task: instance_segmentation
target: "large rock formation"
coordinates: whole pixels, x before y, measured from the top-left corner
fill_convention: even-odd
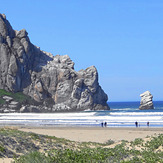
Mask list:
[[[74,69],[74,64],[68,55],[62,56],[58,55],[54,56],[50,53],[45,52],[31,43],[27,33],[25,29],[18,31],[13,30],[12,27],[6,18],[5,14],[0,14],[0,89],[4,89],[8,91],[15,92],[22,92],[26,95],[28,95],[38,102],[43,106],[48,106],[50,109],[50,111],[66,111],[70,110],[77,111],[87,109],[95,110],[104,109],[109,109],[107,102],[108,98],[107,96],[99,85],[98,80],[98,73],[95,67],[93,65],[85,70],[81,70],[77,73]]]
[[[149,91],[147,91],[145,92],[141,94],[140,93],[141,100],[139,109],[141,110],[150,109],[154,109],[153,103],[152,98],[153,100],[153,97]]]

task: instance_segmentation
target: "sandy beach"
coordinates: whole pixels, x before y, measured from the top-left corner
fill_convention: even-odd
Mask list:
[[[95,142],[104,143],[111,139],[112,140],[113,140],[116,142],[118,142],[122,140],[126,140],[131,141],[135,139],[136,138],[144,138],[147,136],[149,136],[157,134],[163,134],[163,128],[118,128],[112,128],[106,127],[108,128],[92,127],[63,127],[39,128],[32,128],[28,127],[30,128],[19,128],[19,130],[27,132],[33,132],[39,134],[47,135],[51,136],[55,136],[61,138],[65,138],[73,141],[84,142],[90,142],[88,141]]]

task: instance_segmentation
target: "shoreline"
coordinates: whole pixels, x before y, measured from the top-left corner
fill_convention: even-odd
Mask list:
[[[147,122],[149,122],[149,127],[159,128],[163,127],[163,122],[162,120],[163,112],[138,112],[117,111],[113,112],[91,112],[61,113],[56,113],[52,114],[46,113],[15,113],[1,114],[0,117],[0,126],[8,125],[9,126],[26,126],[55,127],[63,127],[61,126],[72,127],[101,127],[102,123],[103,121],[103,123],[107,122],[107,126],[111,128],[118,127],[123,128],[121,127],[126,128],[135,127],[135,122],[138,122],[138,128],[139,126],[142,128],[147,127]]]
[[[142,131],[140,130],[147,131],[163,131],[163,127],[155,127],[151,126],[147,127],[148,126],[134,127],[129,127],[123,126],[125,127],[121,126],[117,127],[118,126],[112,127],[114,126],[101,127],[100,125],[98,126],[94,126],[78,125],[46,125],[48,126],[44,125],[22,125],[12,124],[14,125],[10,124],[0,124],[0,128],[5,128],[22,129],[49,129],[66,130],[72,129],[79,130],[86,130],[84,129],[89,130],[87,129],[92,130],[135,130],[140,131],[138,130]]]

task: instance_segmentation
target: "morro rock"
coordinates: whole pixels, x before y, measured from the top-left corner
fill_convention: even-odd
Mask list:
[[[140,93],[141,100],[139,109],[141,110],[150,109],[154,109],[153,103],[152,98],[153,100],[153,97],[149,91],[147,91],[145,92],[141,94]]]
[[[78,111],[87,109],[94,110],[104,110],[109,109],[107,102],[108,98],[100,86],[98,82],[98,73],[95,67],[92,66],[84,70],[81,70],[77,72],[74,69],[74,64],[68,55],[61,56],[59,55],[54,56],[50,53],[40,50],[40,48],[32,44],[29,39],[27,31],[23,29],[19,31],[14,30],[6,18],[5,14],[0,14],[0,89],[12,92],[23,92],[24,94],[29,96],[39,103],[40,107],[44,108],[46,107],[49,112],[62,111]]]

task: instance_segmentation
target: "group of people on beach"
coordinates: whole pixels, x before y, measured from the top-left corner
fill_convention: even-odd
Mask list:
[[[138,126],[138,122],[136,120],[135,125],[137,128]],[[147,122],[147,126],[149,127],[149,122]],[[140,123],[139,126],[140,128]]]
[[[101,127],[107,127],[107,122],[102,122],[101,125]]]
[[[107,122],[101,122],[101,127],[107,127]],[[139,125],[137,121],[136,120],[135,125],[137,128],[139,126],[140,128],[140,123]],[[147,122],[147,126],[149,127],[149,122]]]

